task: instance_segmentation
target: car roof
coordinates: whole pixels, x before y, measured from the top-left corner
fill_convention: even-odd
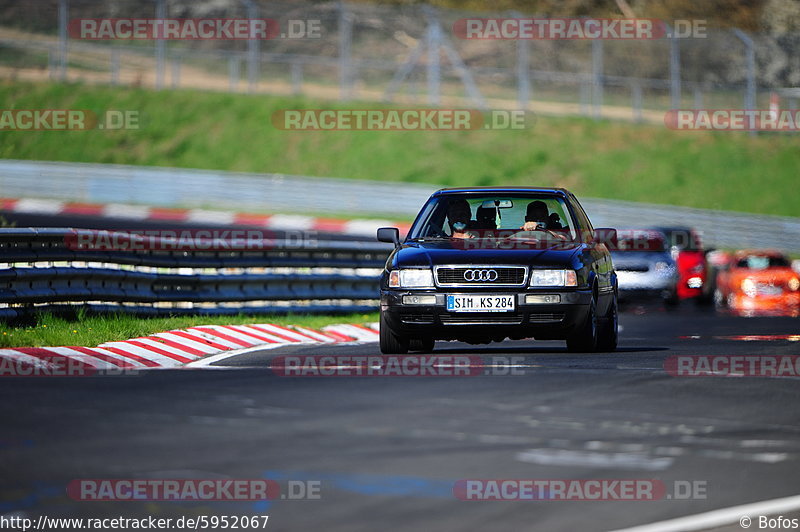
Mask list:
[[[489,192],[506,193],[514,193],[527,192],[567,196],[571,194],[569,191],[563,188],[518,186],[474,186],[472,187],[462,187],[444,188],[436,191],[433,195],[435,196],[453,194],[485,193]]]
[[[787,256],[779,250],[773,249],[743,249],[745,250],[740,250],[735,253],[734,256],[737,260],[743,258],[753,255],[758,256],[785,257]]]
[[[691,227],[687,226],[653,226],[648,228],[655,230],[665,233],[678,232],[678,231],[685,232],[692,232],[696,231]]]

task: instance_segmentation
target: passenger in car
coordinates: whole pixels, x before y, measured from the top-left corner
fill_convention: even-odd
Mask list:
[[[473,238],[474,236],[466,230],[471,221],[471,209],[468,201],[464,199],[455,199],[448,204],[447,217],[451,232],[451,238]]]
[[[480,206],[476,211],[476,220],[468,223],[468,229],[485,230],[497,230],[496,219],[496,210],[488,207]]]

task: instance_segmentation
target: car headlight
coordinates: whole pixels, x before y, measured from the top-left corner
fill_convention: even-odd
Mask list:
[[[429,269],[402,269],[390,271],[389,279],[389,287],[394,288],[432,288],[434,285],[432,271]]]
[[[789,290],[794,291],[798,291],[799,288],[800,290],[800,280],[797,278],[793,278],[789,280],[788,285]]]
[[[750,278],[745,278],[741,283],[741,288],[744,293],[750,297],[755,297],[756,293],[756,284],[754,280]]]
[[[543,270],[535,269],[531,271],[531,276],[529,285],[533,287],[573,286],[577,286],[577,276],[575,271],[571,270]]]

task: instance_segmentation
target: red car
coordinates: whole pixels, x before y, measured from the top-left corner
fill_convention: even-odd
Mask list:
[[[757,311],[778,312],[782,314],[797,315],[800,311],[800,275],[792,269],[788,258],[777,250],[744,250],[736,253],[728,268],[717,275],[717,287],[715,293],[715,302],[720,306],[729,306],[732,310],[752,312]]]
[[[665,235],[667,244],[677,265],[678,277],[676,294],[679,300],[694,299],[699,302],[710,295],[705,288],[708,281],[708,267],[700,236],[695,230],[688,227],[659,227],[655,229]]]

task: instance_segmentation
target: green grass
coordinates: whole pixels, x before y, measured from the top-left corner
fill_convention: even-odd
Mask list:
[[[69,346],[80,346],[93,347],[105,342],[119,341],[174,329],[183,329],[194,326],[205,325],[238,325],[260,323],[270,323],[284,325],[290,324],[316,328],[335,323],[365,323],[378,321],[378,313],[350,314],[331,316],[310,315],[252,316],[139,318],[126,315],[91,316],[79,314],[78,319],[73,321],[45,314],[38,317],[36,324],[26,327],[13,327],[0,322],[0,347],[8,348],[19,347]]]
[[[0,157],[13,158],[171,166],[251,172],[272,172],[378,180],[428,183],[437,186],[513,184],[567,187],[578,195],[792,216],[800,215],[796,189],[800,166],[800,144],[797,136],[771,134],[754,137],[741,133],[677,132],[658,125],[644,125],[579,118],[539,117],[534,127],[525,130],[449,132],[313,131],[281,131],[271,125],[272,112],[282,109],[332,107],[378,108],[379,103],[323,103],[299,97],[255,96],[185,90],[155,92],[143,89],[67,84],[35,84],[6,81],[0,85],[2,108],[85,108],[98,112],[108,109],[138,110],[143,117],[140,130],[68,132],[1,132]]]

